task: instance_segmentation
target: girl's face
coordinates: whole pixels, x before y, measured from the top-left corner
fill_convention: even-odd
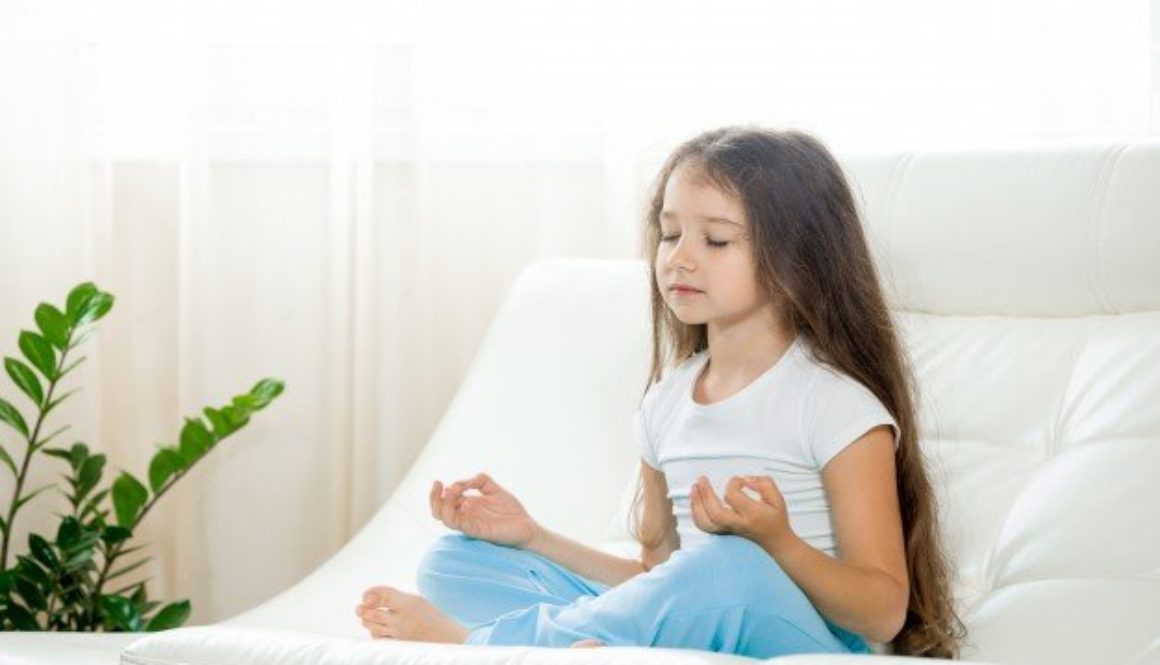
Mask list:
[[[666,302],[678,319],[687,324],[715,323],[727,325],[747,319],[771,302],[756,285],[744,208],[738,200],[708,184],[697,181],[683,162],[671,174],[664,191],[664,202],[660,217],[661,237],[655,263],[656,280]],[[682,292],[672,288],[677,284],[693,287],[697,292]]]

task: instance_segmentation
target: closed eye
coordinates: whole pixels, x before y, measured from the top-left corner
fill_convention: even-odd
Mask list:
[[[731,243],[727,241],[716,241],[706,236],[706,240],[708,245],[715,248],[723,247]],[[667,236],[661,236],[660,242],[670,242],[679,237],[679,233],[675,235]]]

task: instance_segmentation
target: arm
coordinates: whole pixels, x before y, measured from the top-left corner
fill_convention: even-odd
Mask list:
[[[901,628],[902,621],[898,619],[900,606],[905,610],[906,595],[896,581],[881,571],[857,566],[833,558],[794,535],[780,550],[771,553],[785,571],[798,585],[817,609],[831,621],[872,641],[883,643],[891,641]]]
[[[535,536],[525,549],[535,552],[584,577],[611,586],[615,586],[646,570],[640,560],[622,558],[593,548],[540,526]]]
[[[834,623],[879,643],[889,642],[897,635],[905,621],[909,592],[900,514],[896,490],[893,436],[889,427],[879,426],[869,431],[833,458],[823,469],[823,481],[828,495],[842,559],[838,560],[813,547],[792,532],[780,542],[762,544],[820,612]]]
[[[663,534],[655,546],[643,546],[641,560],[621,558],[592,548],[542,527],[537,527],[535,535],[525,548],[543,556],[582,576],[610,586],[615,586],[665,561],[679,545],[671,502],[667,497],[667,485],[664,475],[641,461],[641,478],[643,490],[644,508],[641,527],[646,534],[658,533]]]

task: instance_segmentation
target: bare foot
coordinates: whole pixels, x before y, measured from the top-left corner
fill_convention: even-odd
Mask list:
[[[389,586],[375,586],[364,592],[363,602],[355,609],[364,627],[369,630],[373,638],[385,638],[415,641],[463,644],[470,630],[441,612],[423,597],[403,592]]]
[[[592,639],[586,639],[575,642],[570,645],[571,648],[580,648],[601,647],[606,646],[598,640]]]

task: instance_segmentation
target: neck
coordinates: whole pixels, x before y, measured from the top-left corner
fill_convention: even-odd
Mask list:
[[[706,374],[711,374],[719,381],[746,381],[770,368],[784,355],[796,338],[796,333],[773,313],[773,307],[766,307],[741,320],[733,322],[710,321],[707,326],[709,365],[706,369]]]

